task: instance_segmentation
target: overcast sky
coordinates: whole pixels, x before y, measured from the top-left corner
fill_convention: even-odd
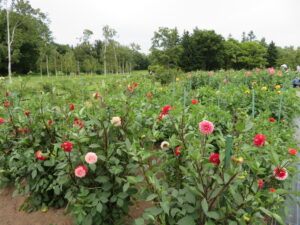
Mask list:
[[[278,46],[300,46],[300,0],[29,0],[31,4],[34,8],[39,8],[46,13],[51,21],[50,27],[56,42],[64,44],[76,44],[84,29],[91,29],[94,33],[94,39],[102,39],[102,26],[108,25],[118,31],[117,40],[123,44],[128,44],[134,42],[141,46],[143,52],[148,52],[154,31],[163,26],[171,28],[177,27],[181,33],[185,30],[192,31],[196,26],[200,29],[212,29],[227,38],[230,33],[235,38],[240,40],[243,31],[248,32],[252,29],[259,40],[264,36],[269,44],[272,39]]]

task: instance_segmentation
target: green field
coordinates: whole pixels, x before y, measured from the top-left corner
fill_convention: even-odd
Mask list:
[[[75,224],[138,224],[177,224],[182,225],[205,224],[269,224],[273,219],[284,225],[284,206],[285,199],[290,198],[291,184],[297,172],[296,167],[298,160],[296,156],[297,144],[294,138],[295,129],[292,120],[299,115],[298,98],[290,83],[295,74],[276,71],[274,75],[266,71],[232,71],[210,73],[202,71],[188,73],[168,74],[150,76],[147,71],[138,71],[130,75],[111,75],[31,76],[13,77],[13,85],[2,79],[0,86],[2,106],[0,106],[0,187],[11,186],[15,188],[15,192],[29,196],[22,209],[32,211],[47,207],[61,208],[66,206],[69,214],[73,215]],[[150,208],[144,209],[142,217],[133,217],[129,207],[143,201],[151,201]]]

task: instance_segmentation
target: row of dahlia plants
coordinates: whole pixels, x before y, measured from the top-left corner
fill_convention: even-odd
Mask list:
[[[266,82],[257,80],[257,86],[268,86],[269,90],[256,89],[255,110],[255,118],[252,117],[252,99],[245,91],[248,87],[241,81],[240,87],[222,83],[217,89],[207,86],[194,89],[188,86],[191,79],[194,75],[181,75],[170,86],[162,86],[146,77],[123,77],[116,79],[89,80],[86,77],[78,90],[78,80],[63,80],[49,81],[52,87],[50,91],[46,88],[42,91],[37,88],[30,90],[6,86],[2,86],[1,128],[1,152],[0,156],[1,168],[0,185],[14,185],[16,192],[30,195],[22,208],[29,211],[50,207],[67,207],[69,212],[74,215],[77,224],[227,224],[263,224],[272,217],[282,222],[280,209],[288,195],[297,160],[297,151],[293,136],[294,131],[291,127],[291,119],[298,111],[297,105],[293,104],[297,98],[293,90],[286,90],[279,121],[279,109],[280,95],[269,87]],[[130,218],[130,205],[143,200],[149,201],[152,207],[145,209],[142,217],[134,220]],[[227,74],[222,73],[211,76],[211,82]],[[226,149],[226,144],[232,150],[230,155]],[[277,85],[282,85],[283,81],[278,81]],[[230,145],[230,136],[234,139]]]

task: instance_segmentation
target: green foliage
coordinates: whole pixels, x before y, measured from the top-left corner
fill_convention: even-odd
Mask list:
[[[167,68],[173,68],[178,66],[182,49],[181,45],[180,44],[180,39],[177,28],[171,29],[164,27],[160,27],[158,31],[154,33],[154,37],[152,38],[152,42],[151,53],[150,58],[152,62],[152,64],[156,64],[161,65]]]
[[[276,62],[278,58],[278,51],[274,42],[273,41],[268,45],[268,49],[267,53],[268,53],[267,57],[268,63],[268,67],[274,67],[276,66]]]
[[[182,37],[182,41],[181,43],[184,49],[183,53],[181,57],[181,66],[185,71],[200,70],[212,70],[219,69],[223,66],[224,43],[224,38],[220,35],[216,34],[213,30],[199,30],[197,27],[190,36],[186,31]]]

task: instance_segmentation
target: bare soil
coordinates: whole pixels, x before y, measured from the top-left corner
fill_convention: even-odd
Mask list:
[[[50,209],[46,212],[39,211],[30,213],[18,210],[26,198],[25,196],[20,196],[12,197],[13,193],[13,188],[7,188],[0,191],[0,225],[73,225],[71,216],[66,216],[64,209]],[[127,222],[131,223],[137,218],[143,215],[145,209],[153,206],[151,202],[142,201],[137,203],[130,207],[130,219],[128,218]]]
[[[38,211],[39,212],[28,213],[23,211],[19,211],[19,208],[27,197],[21,196],[12,197],[13,189],[4,189],[0,191],[0,224],[3,225],[61,225],[72,225],[72,217],[64,215],[64,209],[49,209],[46,213],[42,212]]]

